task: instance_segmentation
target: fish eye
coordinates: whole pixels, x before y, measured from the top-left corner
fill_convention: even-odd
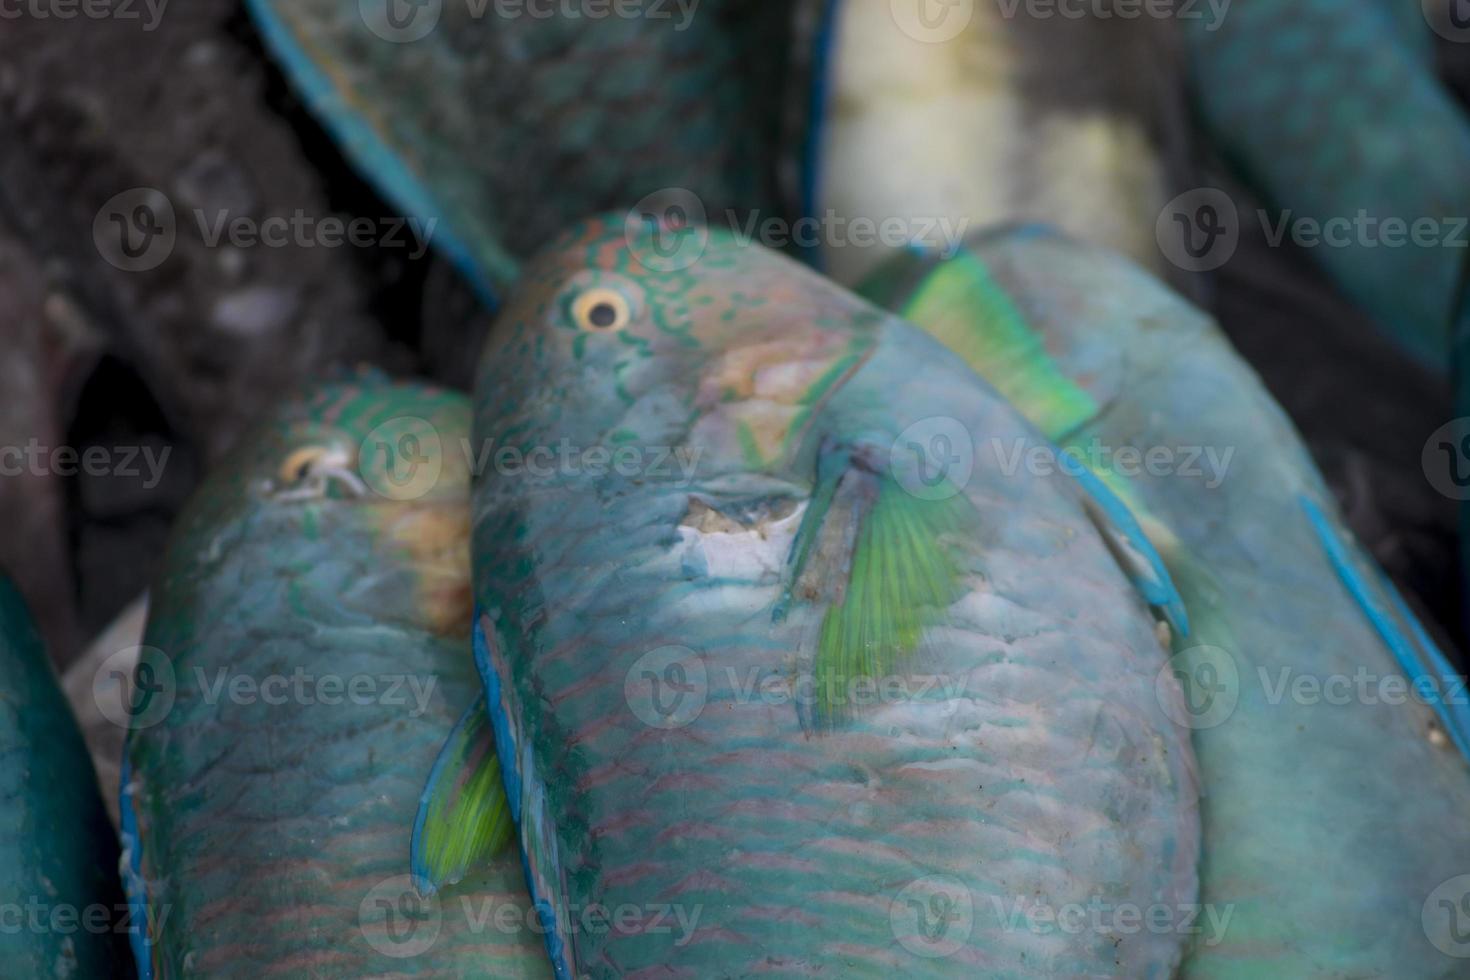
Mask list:
[[[626,327],[632,318],[631,306],[621,292],[606,288],[592,288],[578,295],[571,307],[572,318],[579,329],[595,332],[612,332]]]
[[[307,446],[295,450],[288,455],[278,470],[278,478],[282,483],[295,484],[309,477],[313,470],[330,452],[327,446]]]

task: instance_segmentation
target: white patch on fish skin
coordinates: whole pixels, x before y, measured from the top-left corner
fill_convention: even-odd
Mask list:
[[[677,529],[681,539],[675,549],[686,565],[702,566],[709,578],[759,582],[778,581],[785,570],[794,539],[807,506],[805,501],[799,502],[789,514],[748,527],[692,499],[690,510]]]

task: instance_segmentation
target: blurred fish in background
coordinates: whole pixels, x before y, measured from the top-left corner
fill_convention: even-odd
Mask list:
[[[1047,7],[1043,13],[1015,0],[973,0],[935,5],[925,0],[871,3],[854,0],[823,0],[821,19],[812,35],[816,106],[806,163],[806,214],[877,223],[899,219],[918,239],[910,244],[825,241],[817,264],[841,283],[855,284],[890,252],[905,245],[953,253],[965,232],[1018,221],[1051,224],[1094,244],[1106,245],[1157,271],[1170,272],[1155,241],[1155,220],[1166,202],[1188,182],[1189,131],[1180,40],[1168,19],[1117,16],[1114,3]],[[926,233],[919,223],[940,223]]]
[[[1453,566],[1454,501],[1438,490],[1428,470],[1440,466],[1424,447],[1454,415],[1447,383],[1469,366],[1455,366],[1451,341],[1470,248],[1470,115],[1437,73],[1436,53],[1447,68],[1466,63],[1470,32],[1460,27],[1452,0],[1261,0],[1235,5],[1220,25],[1181,20],[1189,54],[1191,96],[1217,158],[1218,188],[1203,188],[1176,201],[1184,235],[1198,235],[1210,266],[1221,268],[1220,311],[1225,323],[1303,429],[1368,546],[1460,637],[1464,636],[1462,577]],[[1213,214],[1213,232],[1199,220]]]

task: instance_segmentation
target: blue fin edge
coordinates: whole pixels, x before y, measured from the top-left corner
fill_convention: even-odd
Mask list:
[[[1183,600],[1165,564],[1128,506],[1095,474],[1068,453],[1058,451],[1062,469],[1079,483],[1148,563],[1157,578],[1156,582],[1135,580],[1134,584],[1150,604],[1163,610],[1173,626],[1186,638],[1190,632],[1188,614]]]
[[[801,208],[804,215],[815,218],[820,188],[823,147],[829,120],[829,103],[832,84],[831,74],[837,30],[837,20],[842,0],[823,0],[818,26],[813,39],[809,101],[809,115],[806,138],[804,168],[801,178]],[[823,264],[820,247],[807,249],[807,259],[814,268],[821,269]]]
[[[145,881],[142,872],[142,843],[133,802],[131,764],[125,747],[122,763],[119,794],[120,835],[125,857],[121,870],[129,918],[129,944],[135,963],[138,980],[153,980],[152,941],[148,934],[148,904]]]
[[[490,716],[512,819],[522,840],[521,857],[523,872],[537,915],[545,929],[545,944],[555,976],[561,980],[570,980],[573,975],[567,957],[567,950],[553,903],[539,885],[540,879],[530,861],[528,848],[524,844],[525,829],[522,824],[522,792],[525,784],[519,761],[519,740],[515,738],[506,709],[504,683],[496,666],[485,631],[485,615],[477,605],[474,616],[473,645],[474,661],[484,684],[486,709]]]
[[[429,236],[431,243],[468,279],[477,294],[493,313],[501,304],[496,288],[473,251],[438,206],[430,189],[407,167],[373,129],[348,112],[328,111],[341,101],[329,76],[314,63],[285,22],[272,9],[270,0],[244,0],[252,20],[267,47],[287,67],[286,76],[308,106],[316,120],[377,191],[406,214],[439,222]]]
[[[1470,706],[1460,704],[1452,711],[1439,695],[1444,685],[1459,676],[1392,585],[1379,571],[1378,577],[1394,608],[1392,613],[1376,601],[1370,584],[1353,565],[1346,546],[1335,532],[1330,521],[1315,500],[1303,495],[1300,500],[1324,549],[1341,580],[1391,651],[1413,686],[1430,677],[1416,653],[1414,643],[1393,623],[1393,612],[1407,622],[1420,646],[1440,675],[1433,696],[1427,694],[1424,699],[1431,704],[1446,732],[1466,759],[1470,760]]]

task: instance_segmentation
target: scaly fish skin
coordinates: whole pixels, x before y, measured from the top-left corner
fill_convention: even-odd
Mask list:
[[[205,482],[178,523],[152,602],[138,677],[146,696],[135,702],[124,775],[122,824],[131,849],[130,898],[157,922],[141,958],[144,971],[163,977],[313,976],[536,977],[550,975],[540,937],[528,927],[504,928],[479,913],[510,904],[523,919],[528,907],[519,860],[508,850],[453,892],[420,902],[409,885],[408,837],[423,780],[456,719],[477,698],[469,642],[467,402],[443,390],[366,379],[321,387],[265,424]]]
[[[531,266],[486,347],[477,388],[475,444],[507,451],[475,484],[474,576],[480,613],[478,655],[535,897],[557,924],[547,942],[561,975],[600,977],[794,975],[1016,977],[1115,974],[1166,978],[1178,963],[1183,936],[1037,926],[1046,906],[1192,904],[1198,832],[1190,747],[1161,706],[1175,697],[1153,621],[1100,540],[1068,478],[1004,472],[985,441],[1037,438],[997,395],[936,344],[791,261],[714,231],[693,263],[661,259],[647,230],[612,216],[577,227]],[[955,454],[974,452],[973,473],[937,474],[900,436],[917,422],[949,416]],[[592,906],[628,910],[624,928],[588,930],[578,913]],[[861,678],[880,679],[891,693],[865,696]],[[906,438],[932,442],[922,425]]]
[[[1230,919],[1220,935],[1201,934],[1181,974],[1190,978],[1449,976],[1459,972],[1453,955],[1470,953],[1435,891],[1470,873],[1470,840],[1462,830],[1470,798],[1470,772],[1455,742],[1465,743],[1464,682],[1416,635],[1416,624],[1336,517],[1332,498],[1290,422],[1210,319],[1121,256],[1031,228],[981,234],[951,262],[894,264],[863,291],[952,344],[1049,434],[1089,460],[1142,512],[1188,606],[1194,633],[1176,647],[1190,700],[1203,794],[1202,902]],[[1407,692],[1417,670],[1451,707],[1444,716]],[[1403,661],[1349,583],[1356,584],[1409,654]]]
[[[128,975],[126,921],[117,874],[118,845],[101,800],[89,755],[35,627],[15,586],[0,574],[0,971],[9,976],[67,980]]]

